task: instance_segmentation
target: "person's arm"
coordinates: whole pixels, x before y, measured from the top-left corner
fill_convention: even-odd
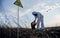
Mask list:
[[[36,21],[36,16],[34,21],[35,23]]]

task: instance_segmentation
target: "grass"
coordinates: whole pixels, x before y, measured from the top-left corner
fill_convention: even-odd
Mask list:
[[[0,38],[18,38],[16,37],[21,38],[60,38],[60,27],[48,27],[50,28],[45,28],[45,29],[44,33],[42,30],[39,30],[37,33],[36,31],[29,28],[0,28]],[[48,29],[48,30],[47,31],[47,29]],[[18,31],[19,31],[19,32],[18,33]],[[18,36],[17,37],[17,35],[18,35]]]

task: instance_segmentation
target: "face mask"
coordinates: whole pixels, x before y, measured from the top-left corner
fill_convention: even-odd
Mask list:
[[[36,16],[35,16],[36,18],[38,17]]]

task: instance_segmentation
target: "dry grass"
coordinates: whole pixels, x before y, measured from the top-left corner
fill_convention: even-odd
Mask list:
[[[60,31],[59,27],[49,27],[51,28],[46,28],[44,32],[42,32],[42,30],[37,31],[37,32],[34,30],[27,28],[28,29],[24,28],[0,28],[0,38],[18,38],[16,37],[23,38],[43,38],[41,37],[46,38],[60,38]],[[48,30],[47,31],[47,29],[48,29]],[[17,35],[18,35],[18,36],[17,37]]]

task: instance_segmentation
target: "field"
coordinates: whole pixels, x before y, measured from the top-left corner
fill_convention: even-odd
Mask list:
[[[37,31],[27,28],[0,28],[0,38],[60,38],[60,27],[49,27],[44,29],[46,30],[44,31],[41,30],[41,29]]]

